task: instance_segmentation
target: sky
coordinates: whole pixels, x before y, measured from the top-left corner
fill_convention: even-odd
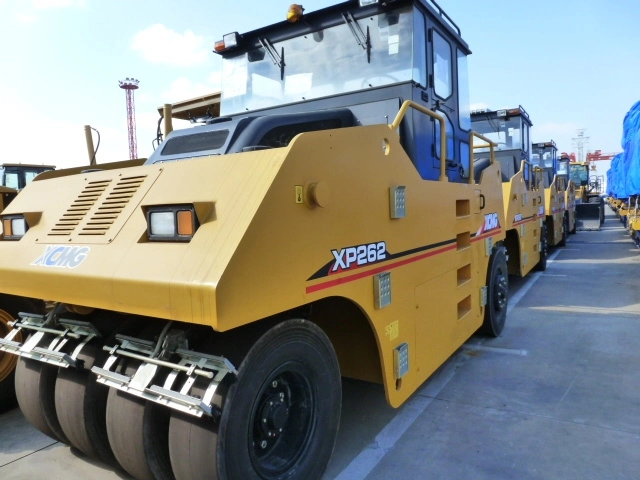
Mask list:
[[[88,164],[83,126],[89,124],[101,133],[97,163],[129,159],[125,94],[117,82],[128,77],[138,79],[140,88],[135,92],[138,157],[148,157],[153,150],[159,106],[220,90],[221,59],[210,50],[225,33],[249,31],[284,19],[291,0],[132,0],[0,0],[0,137],[2,145],[0,161],[57,165],[61,168]],[[583,152],[598,150],[606,153],[621,151],[622,124],[625,114],[640,98],[640,27],[640,3],[636,0],[538,0],[531,2],[504,0],[436,0],[462,31],[462,36],[473,52],[469,59],[471,107],[496,109],[523,106],[533,120],[532,141],[555,140],[560,152],[578,152],[573,140],[581,128],[588,139]],[[301,0],[307,13],[337,3],[333,0]]]

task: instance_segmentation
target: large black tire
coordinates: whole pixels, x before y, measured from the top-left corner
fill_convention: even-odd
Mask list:
[[[68,439],[70,444],[91,458],[114,466],[118,466],[109,444],[106,429],[106,405],[109,388],[97,382],[95,376],[90,370],[96,363],[101,364],[107,353],[102,351],[102,343],[95,339],[83,348],[78,358],[84,361],[84,367],[81,371],[73,368],[60,368],[56,382],[55,391],[56,412],[62,429]]]
[[[60,425],[55,407],[55,389],[58,367],[35,360],[21,358],[16,368],[16,394],[21,411],[27,420],[41,432],[58,441],[68,444],[69,442]]]
[[[540,255],[539,262],[536,264],[535,269],[537,271],[545,271],[547,267],[548,247],[548,240],[547,236],[546,225],[543,225],[541,229],[540,240]]]
[[[169,408],[121,391],[111,387],[108,396],[106,415],[108,438],[114,454],[121,467],[138,480],[174,480],[169,457],[168,442],[169,420],[171,412]],[[130,360],[119,367],[118,372],[132,377],[142,362],[135,360]]]
[[[338,362],[333,348],[327,336],[316,324],[295,318],[279,324],[267,331],[253,346],[239,367],[236,382],[231,385],[225,398],[221,400],[222,412],[219,423],[208,418],[198,419],[176,412],[171,417],[169,441],[171,460],[175,475],[179,480],[212,479],[268,480],[273,479],[304,480],[319,479],[326,468],[334,447],[341,413],[341,382]]]
[[[572,234],[576,234],[577,230],[577,220],[575,210],[572,212],[567,214],[569,214],[573,213],[573,229],[571,229],[569,233]]]
[[[566,243],[569,229],[568,224],[569,226],[568,215],[565,213],[563,217],[562,233],[562,237],[559,243],[558,244],[559,247],[563,247],[566,246]]]
[[[505,324],[508,302],[507,296],[508,290],[508,272],[505,249],[502,245],[494,247],[491,256],[487,273],[487,284],[488,288],[484,319],[481,329],[482,333],[488,336],[494,337],[498,337],[503,330]]]
[[[10,295],[0,294],[0,338],[3,338],[12,330],[8,323],[16,319],[20,312],[44,314],[45,310],[44,302],[27,298],[14,296]],[[17,406],[17,400],[15,390],[15,369],[17,365],[19,357],[10,353],[0,352],[0,413],[4,412]],[[21,332],[13,339],[21,343],[24,339]]]

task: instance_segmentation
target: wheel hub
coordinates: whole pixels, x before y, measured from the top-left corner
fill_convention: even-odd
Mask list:
[[[253,434],[250,440],[250,445],[253,465],[263,478],[278,478],[295,465],[299,458],[306,449],[311,435],[315,400],[308,382],[304,376],[289,367],[274,374],[265,384],[251,416]]]
[[[285,402],[286,396],[284,392],[280,392],[269,396],[264,403],[261,410],[261,432],[268,438],[275,438],[282,432],[289,419],[289,407],[288,402]]]
[[[498,275],[496,285],[494,291],[494,303],[496,310],[500,311],[504,309],[506,305],[507,299],[507,284],[506,279],[504,275]]]

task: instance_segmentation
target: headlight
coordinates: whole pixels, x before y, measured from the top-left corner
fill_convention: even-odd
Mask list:
[[[23,215],[9,215],[2,218],[3,238],[6,240],[18,240],[23,237],[28,229],[28,225]]]
[[[158,206],[148,207],[147,212],[148,238],[152,241],[190,241],[199,225],[192,205],[175,205],[173,206]]]

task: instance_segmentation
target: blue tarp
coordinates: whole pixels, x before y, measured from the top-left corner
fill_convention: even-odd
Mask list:
[[[610,175],[608,172],[608,194],[618,198],[627,198],[633,195],[640,195],[640,101],[636,102],[625,116],[623,123],[623,134],[621,143],[624,151],[620,154],[616,155],[612,161]]]
[[[611,179],[608,179],[608,185],[609,195],[610,195],[616,198],[626,198],[626,195],[624,191],[624,177],[625,179],[624,170],[622,167],[622,161],[623,153],[619,153],[613,158],[611,165]]]

